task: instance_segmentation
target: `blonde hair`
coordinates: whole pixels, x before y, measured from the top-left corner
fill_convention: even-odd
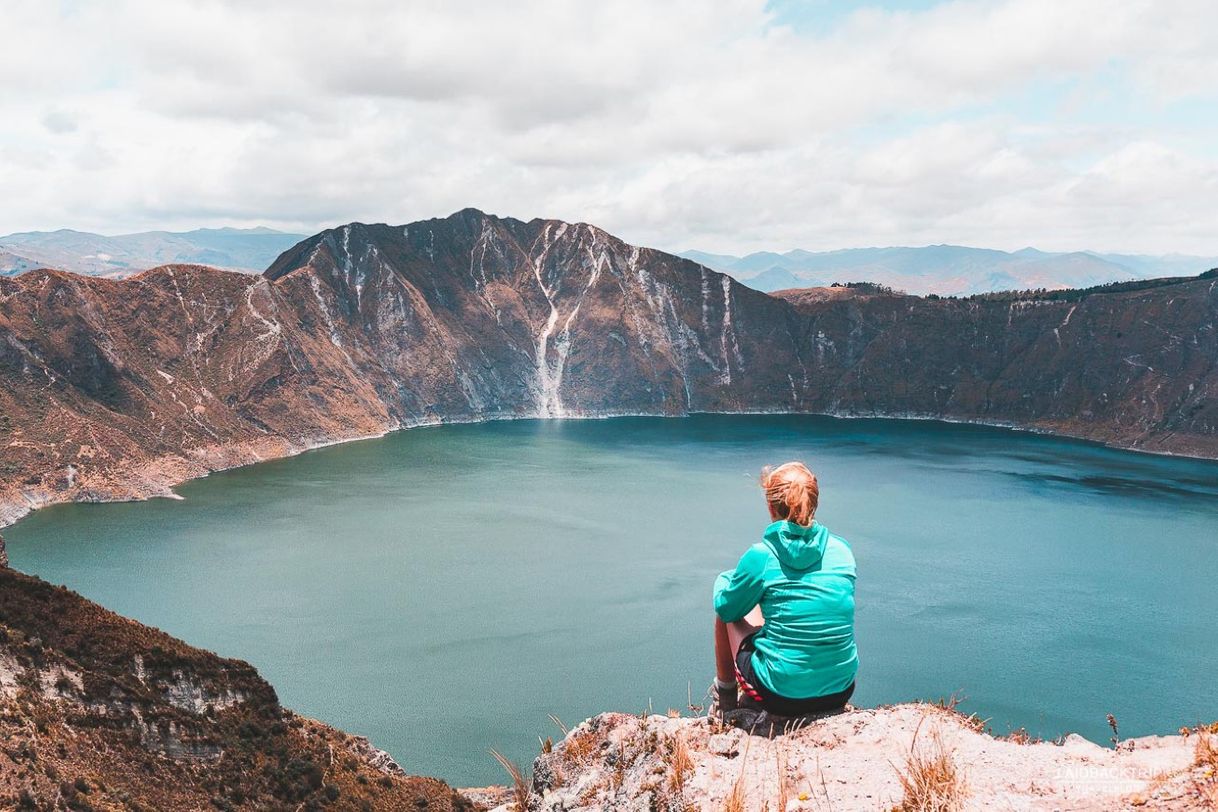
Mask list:
[[[815,475],[802,462],[794,461],[774,467],[766,466],[761,473],[761,483],[768,505],[777,517],[805,527],[811,526],[819,501],[819,486]]]

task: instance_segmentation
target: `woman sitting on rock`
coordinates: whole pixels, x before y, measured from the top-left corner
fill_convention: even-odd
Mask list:
[[[721,714],[737,709],[740,696],[774,716],[797,717],[841,710],[853,693],[858,661],[853,631],[856,566],[849,544],[814,520],[820,493],[815,475],[801,462],[791,462],[763,472],[761,481],[772,522],[764,531],[761,540],[746,551],[734,570],[720,574],[714,586],[716,672],[716,695]]]

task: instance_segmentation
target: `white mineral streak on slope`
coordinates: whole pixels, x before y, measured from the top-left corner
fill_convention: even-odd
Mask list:
[[[726,385],[731,385],[731,358],[729,354],[729,346],[739,366],[743,366],[743,362],[732,323],[730,278],[724,274],[721,279],[724,301],[724,310],[721,335],[721,348],[723,361],[722,382]]]
[[[647,270],[639,266],[640,252],[638,248],[633,248],[627,265],[633,271],[644,300],[651,312],[651,319],[645,320],[640,318],[636,308],[630,306],[629,313],[642,349],[646,355],[651,355],[651,346],[647,338],[649,334],[648,325],[656,325],[659,310],[662,305],[653,291],[653,281]],[[623,283],[622,288],[623,296],[627,302],[633,304],[634,298]]]
[[[486,405],[472,378],[462,367],[452,348],[452,338],[430,307],[425,296],[390,265],[375,246],[369,245],[365,251],[358,273],[360,285],[370,286],[379,293],[371,319],[364,318],[365,330],[373,326],[383,335],[402,335],[416,327],[429,335],[437,351],[442,354],[451,368],[454,381],[475,414],[485,411]],[[336,329],[331,311],[323,297],[318,276],[310,275],[310,283],[330,333],[331,343],[341,350],[355,374],[355,363],[345,349],[342,338]],[[380,354],[374,354],[368,359],[392,378],[394,371]],[[386,408],[391,405],[378,390],[377,397]],[[422,419],[410,424],[423,425],[434,421]]]
[[[542,267],[553,244],[562,237],[566,230],[566,224],[561,224],[553,238],[550,237],[550,225],[546,226],[543,233],[544,244],[541,252],[533,261],[534,276],[550,308],[550,313],[536,341],[536,358],[538,401],[539,415],[543,417],[561,417],[563,412],[558,390],[560,380],[553,375],[548,359],[548,343],[559,318],[559,312],[554,300],[552,291],[546,286],[542,276]]]
[[[476,290],[487,287],[488,281],[485,270],[485,259],[488,246],[493,244],[494,231],[490,220],[484,218],[480,234],[470,254],[470,261],[469,274]],[[477,265],[478,273],[475,275],[475,254],[478,258]]]
[[[357,302],[359,297],[359,292],[371,285],[375,290],[378,282],[382,277],[385,265],[375,244],[368,243],[366,247],[362,261],[359,267],[358,275],[359,281],[357,293]],[[373,274],[369,280],[369,269],[374,261],[380,266],[382,274]]]
[[[733,323],[730,327],[729,333],[731,340],[732,351],[738,365],[743,369],[744,361],[738,342],[738,337]],[[732,279],[724,274],[722,281],[726,299],[730,298]]]
[[[272,355],[279,345],[282,328],[278,323],[269,319],[259,311],[254,302],[254,295],[260,291],[269,291],[269,283],[264,279],[259,279],[256,283],[247,287],[245,297],[247,309],[252,317],[264,327],[265,331],[255,335],[254,340],[260,343],[255,350],[254,358],[249,364],[250,369],[256,368]]]
[[[356,279],[349,245],[350,233],[350,225],[343,226],[341,247],[342,253],[342,268],[345,282],[355,289],[357,301],[357,311],[361,309],[361,302],[363,283],[363,278]]]
[[[175,295],[181,309],[188,324],[193,323],[193,315],[187,306],[178,284],[175,271],[171,268],[166,270],[168,276],[174,289]]]
[[[170,388],[169,393],[174,403],[182,409],[184,415],[201,428],[205,432],[214,439],[220,440],[220,436],[201,420],[193,408],[180,400],[176,391]],[[183,441],[187,440],[184,432],[183,434]]]
[[[599,279],[603,268],[609,265],[610,261],[606,248],[602,246],[601,254],[597,255],[592,254],[599,242],[594,233],[592,245],[587,248],[590,270],[589,278],[580,293],[573,308],[565,320],[562,328],[555,338],[554,345],[556,359],[549,373],[553,391],[554,403],[561,415],[564,411],[558,398],[567,358],[570,351],[570,330],[584,299]]]
[[[476,385],[467,372],[459,367],[455,359],[451,359],[454,372],[466,401],[474,412],[480,414],[488,411],[486,402],[479,393]]]
[[[201,383],[202,379],[200,371],[198,367],[197,358],[202,352],[204,334],[195,330],[193,334],[193,339],[189,339],[192,334],[189,331],[195,326],[195,318],[191,308],[187,306],[179,285],[176,274],[173,269],[167,269],[167,274],[174,289],[175,296],[184,315],[188,331],[188,349],[186,355],[195,377],[196,382]]]
[[[650,323],[663,328],[666,340],[675,351],[675,360],[679,361],[679,367],[687,410],[693,410],[692,393],[690,383],[690,348],[694,350],[700,359],[718,373],[720,365],[703,350],[700,335],[680,317],[671,288],[656,279],[638,264],[641,254],[641,248],[633,247],[628,266],[634,271],[645,300],[651,311]],[[702,320],[709,333],[708,299],[709,295],[709,285],[703,268],[703,289]],[[642,329],[636,312],[631,307],[630,314],[641,337]],[[648,349],[644,342],[644,350]]]
[[[1074,313],[1078,306],[1077,304],[1071,306],[1065,317],[1059,326],[1053,330],[1053,332],[1059,346],[1061,345],[1061,341],[1059,333],[1059,329],[1066,327],[1069,323]]]
[[[825,331],[821,330],[816,330],[816,364],[819,366],[825,366],[825,348],[833,349],[833,340],[825,335]]]
[[[211,305],[207,300],[205,292],[200,288],[199,294],[203,304],[198,308],[206,329],[196,331],[194,352],[200,355],[206,367],[211,367],[213,362],[213,354],[203,352],[203,342],[211,337],[225,327],[235,307],[229,306]],[[216,317],[222,312],[222,317]]]
[[[246,289],[246,302],[251,315],[265,326],[267,331],[256,336],[256,340],[265,340],[271,337],[280,335],[282,330],[279,324],[268,319],[257,309],[253,302],[253,296],[256,291],[267,287],[269,283],[262,279]]]
[[[11,333],[7,333],[5,337],[8,344],[19,352],[22,356],[22,374],[28,378],[33,378],[34,374],[30,367],[30,362],[33,362],[50,382],[45,389],[57,381],[57,377],[41,356],[34,350]]]
[[[700,266],[702,308],[701,306],[702,318],[701,322],[703,334],[710,334],[709,309],[710,285],[707,268]]]
[[[348,363],[353,369],[357,365],[346,350],[338,333],[328,306],[322,294],[320,282],[315,273],[310,268],[309,279],[310,286],[318,303],[320,312],[327,327],[331,343],[342,352]]]
[[[809,381],[808,369],[802,358],[802,353],[797,342],[792,339],[792,346],[795,347],[795,357],[801,369],[801,374],[802,378],[801,383],[802,387],[801,391],[807,392]],[[792,401],[793,405],[798,403],[801,399],[795,392],[794,380],[792,376],[792,386],[793,392]]]
[[[497,324],[502,325],[501,311],[490,295],[489,288],[489,281],[485,268],[485,261],[488,248],[494,248],[496,255],[502,258],[503,254],[494,239],[495,233],[492,227],[491,220],[483,220],[482,230],[470,254],[469,275],[474,284],[475,291],[486,303],[493,313]],[[475,273],[475,255],[477,255],[477,273]]]
[[[672,343],[678,349],[678,353],[681,363],[680,371],[687,410],[693,410],[692,395],[688,372],[689,362],[688,355],[691,344],[700,357],[712,367],[717,369],[715,362],[707,356],[701,347],[697,333],[688,327],[678,316],[669,296],[668,304],[670,317],[676,332],[675,339]]]
[[[406,308],[402,295],[406,285],[400,277],[380,259],[381,269],[381,275],[388,274],[392,280],[397,282],[399,286],[385,288],[379,302],[379,307],[376,312],[376,328],[383,335],[395,335],[405,330],[410,325],[410,315]]]
[[[202,404],[205,398],[215,398],[203,383],[203,377],[198,363],[201,357],[205,367],[212,367],[212,357],[203,350],[203,342],[221,329],[225,322],[215,318],[203,292],[199,291],[202,302],[194,301],[187,303],[179,285],[177,275],[173,269],[167,269],[166,273],[173,287],[176,298],[186,317],[187,337],[184,356],[194,374],[195,391],[183,382],[180,386],[193,395],[197,404]],[[275,338],[273,343],[263,345],[258,351],[259,355],[253,363],[255,367],[268,357],[279,345],[279,324],[273,324],[274,329],[255,337],[260,341]],[[254,289],[261,283],[256,281],[246,289],[247,309],[265,324],[272,324],[258,312],[251,299]],[[196,315],[201,315],[205,330],[199,330]],[[176,378],[170,376],[165,380],[172,385],[177,383]],[[193,412],[191,418],[202,427],[202,422]],[[110,350],[109,340],[102,345],[103,350]],[[101,329],[99,333],[108,339],[108,331]],[[225,317],[230,316],[234,308],[226,310]],[[234,376],[230,369],[229,380]],[[204,426],[208,433],[216,435]]]
[[[622,296],[622,300],[626,313],[630,320],[644,357],[649,358],[651,351],[643,321],[639,315],[635,297],[627,284],[626,274],[615,274],[614,276]],[[627,260],[626,265],[627,270],[633,272],[639,283],[639,287],[647,297],[645,282],[648,276],[645,271],[637,266],[639,251],[635,248]]]
[[[1136,368],[1143,368],[1151,372],[1155,371],[1153,367],[1135,359],[1140,358],[1140,354],[1134,354],[1123,359],[1125,363]]]
[[[638,265],[642,250],[636,247],[632,248],[629,264],[634,271],[639,284],[640,289],[652,315],[651,323],[658,324],[667,317],[667,313],[671,312],[675,314],[676,310],[673,304],[671,290],[657,280],[644,268]],[[662,325],[671,339],[671,325],[665,321]]]
[[[409,301],[411,309],[421,327],[430,333],[438,349],[446,358],[467,403],[476,414],[486,411],[486,402],[479,393],[473,380],[461,366],[459,361],[452,349],[453,343],[449,332],[440,321],[428,303],[422,292],[409,283],[399,274],[389,271]],[[397,301],[404,320],[407,314],[406,302],[399,297]]]

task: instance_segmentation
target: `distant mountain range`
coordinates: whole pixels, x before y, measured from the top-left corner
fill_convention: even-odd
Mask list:
[[[820,252],[793,250],[785,253],[757,252],[742,257],[691,250],[679,255],[731,276],[751,288],[765,292],[855,282],[871,282],[914,294],[965,295],[1006,290],[1083,288],[1112,282],[1170,276],[1192,276],[1218,266],[1218,257],[1133,255],[1086,252],[1049,253],[1029,247],[1015,252],[950,245],[918,247],[859,248]],[[11,276],[44,267],[118,279],[164,264],[198,264],[252,273],[263,272],[280,254],[306,237],[262,227],[249,229],[223,228],[178,232],[156,231],[110,236],[67,229],[0,235],[0,276]]]
[[[732,275],[747,286],[766,292],[851,282],[871,282],[915,294],[966,295],[1004,290],[1083,288],[1120,281],[1169,276],[1194,276],[1218,265],[1218,257],[1133,255],[1084,252],[1049,253],[1029,247],[1015,252],[950,245],[918,247],[859,248],[822,252],[794,250],[785,253],[759,252],[740,257],[691,250],[680,254],[712,269]]]
[[[0,275],[14,275],[34,268],[47,267],[95,276],[122,277],[165,264],[182,263],[202,264],[240,271],[261,272],[283,251],[300,241],[304,235],[286,233],[266,228],[217,228],[178,232],[156,231],[110,236],[64,229],[47,232],[25,232],[0,236]]]

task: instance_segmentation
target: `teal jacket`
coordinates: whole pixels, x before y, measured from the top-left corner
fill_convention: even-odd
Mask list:
[[[818,697],[843,691],[855,680],[858,662],[854,631],[856,565],[849,544],[815,521],[810,528],[780,520],[765,528],[762,542],[753,545],[742,556],[735,570],[720,574],[714,585],[714,605],[717,615],[727,623],[742,619],[754,606],[760,605],[766,623],[756,636],[752,664],[756,675],[771,692],[790,699]]]

